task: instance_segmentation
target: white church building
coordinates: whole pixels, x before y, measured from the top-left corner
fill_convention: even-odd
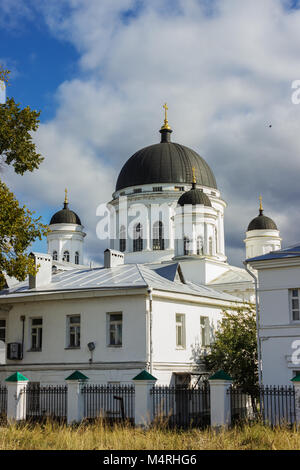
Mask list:
[[[127,383],[144,368],[155,376],[160,384],[189,383],[206,374],[201,360],[212,342],[223,311],[256,301],[253,277],[246,270],[227,264],[224,234],[224,213],[226,206],[213,173],[206,161],[192,149],[171,141],[171,130],[166,115],[161,131],[161,141],[137,151],[124,165],[120,172],[112,198],[108,204],[110,227],[110,246],[104,253],[104,267],[92,268],[84,265],[84,228],[78,215],[70,209],[66,194],[63,208],[54,214],[49,223],[48,254],[32,253],[38,270],[37,275],[0,292],[0,382],[17,370],[32,381],[46,384],[60,383],[75,370],[79,370],[96,383]],[[247,258],[262,255],[282,247],[279,232],[274,222],[264,215],[261,206],[259,215],[249,223],[245,240]]]

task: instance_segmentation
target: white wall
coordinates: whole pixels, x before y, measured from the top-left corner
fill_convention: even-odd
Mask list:
[[[291,385],[290,381],[296,370],[300,371],[300,363],[293,363],[293,354],[295,350],[292,346],[294,342],[300,339],[300,322],[293,322],[291,317],[289,297],[289,289],[294,288],[300,288],[300,266],[295,266],[283,267],[279,261],[277,267],[275,266],[271,269],[258,269],[259,291],[260,329],[263,376],[263,383],[269,385]]]
[[[15,304],[9,314],[7,322],[7,342],[22,342],[22,323],[19,316],[25,315],[25,330],[24,359],[20,361],[13,361],[7,360],[7,364],[16,364],[23,367],[27,364],[34,366],[38,364],[77,364],[78,369],[82,364],[85,368],[89,362],[91,354],[87,346],[88,342],[94,342],[96,347],[93,353],[93,362],[119,362],[146,361],[145,296],[139,295],[135,296],[103,297],[83,299],[46,301],[19,303]],[[122,347],[107,346],[107,321],[106,312],[123,312]],[[77,315],[81,315],[81,345],[79,349],[67,349],[66,330],[67,315]],[[43,317],[43,332],[42,351],[30,351],[31,324],[30,319],[36,317]]]
[[[158,370],[158,363],[165,363],[172,364],[173,370],[181,371],[181,364],[193,364],[201,350],[200,345],[200,316],[208,316],[211,328],[211,338],[213,341],[213,332],[217,327],[217,323],[221,318],[222,307],[217,307],[184,303],[179,304],[169,300],[156,300],[153,303],[153,356],[154,368]],[[176,347],[176,314],[185,314],[185,348]]]

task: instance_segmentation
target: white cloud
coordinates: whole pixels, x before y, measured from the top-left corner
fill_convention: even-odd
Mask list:
[[[245,228],[258,211],[258,195],[262,193],[266,213],[276,220],[286,245],[300,238],[297,228],[300,223],[298,178],[300,146],[298,135],[300,107],[291,103],[291,82],[299,77],[300,10],[287,10],[286,3],[275,0],[244,2],[239,0],[215,1],[185,0],[171,1],[97,0],[65,0],[49,2],[34,2],[35,8],[43,14],[51,32],[61,40],[69,40],[80,53],[79,70],[76,79],[62,83],[57,92],[57,114],[52,121],[41,126],[36,140],[46,159],[38,173],[18,179],[18,183],[33,200],[38,189],[43,188],[44,203],[58,204],[64,187],[68,186],[80,211],[87,216],[90,233],[95,229],[94,213],[98,203],[109,199],[114,187],[114,181],[123,163],[139,148],[158,141],[158,130],[162,121],[162,103],[169,102],[169,121],[174,130],[173,139],[197,150],[212,167],[223,196],[228,203],[225,217],[228,252],[231,262],[240,263]],[[95,251],[96,243],[93,238],[91,244],[87,241],[87,249]]]

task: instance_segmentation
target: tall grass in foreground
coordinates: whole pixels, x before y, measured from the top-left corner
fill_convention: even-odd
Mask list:
[[[193,429],[182,431],[169,430],[157,427],[146,430],[125,426],[106,427],[100,421],[92,424],[82,424],[72,427],[66,426],[49,421],[42,425],[36,424],[13,425],[0,427],[0,450],[278,450],[282,449],[289,450],[300,450],[300,433],[293,429],[283,428],[271,429],[260,424],[247,425],[217,432],[210,429],[205,430]]]

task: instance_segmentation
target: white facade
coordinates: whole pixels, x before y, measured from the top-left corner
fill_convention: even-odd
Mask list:
[[[278,230],[271,230],[269,229],[263,230],[252,230],[246,232],[246,239],[244,240],[246,247],[246,259],[266,254],[272,251],[277,250],[281,248],[281,240]]]
[[[6,343],[22,343],[23,358],[14,360],[6,359],[6,364],[0,365],[0,382],[17,370],[32,381],[43,383],[62,383],[71,372],[79,369],[95,383],[120,382],[127,383],[144,368],[158,378],[158,383],[167,384],[176,380],[176,374],[200,373],[199,358],[213,339],[214,332],[225,308],[237,307],[239,299],[182,283],[176,273],[176,264],[172,263],[166,278],[151,268],[124,265],[109,268],[69,271],[54,274],[51,283],[31,291],[23,285],[10,291],[9,295],[0,295],[0,319],[6,319]],[[88,345],[91,341],[96,346],[91,352]],[[169,280],[171,271],[175,281]],[[39,336],[38,329],[43,331]]]
[[[110,248],[123,251],[125,255],[125,263],[143,263],[168,261],[179,254],[181,238],[180,223],[177,215],[181,208],[177,208],[178,199],[184,191],[190,189],[191,185],[181,185],[184,190],[179,190],[177,185],[161,184],[157,192],[157,185],[142,185],[115,192],[109,204],[111,211],[110,222],[114,236],[111,240]],[[209,255],[209,245],[211,240],[213,257],[226,261],[224,235],[224,210],[227,204],[220,198],[220,192],[216,189],[198,185],[209,197],[213,207],[202,209],[198,208],[191,225],[187,215],[185,222],[187,235],[191,232],[190,238],[203,234],[203,246]],[[162,237],[164,241],[163,249],[155,248],[155,226],[160,221],[162,225]],[[142,229],[141,234],[142,241],[138,251],[134,246],[136,224],[140,224]],[[120,239],[125,232],[125,249],[121,249]],[[192,255],[196,247],[190,250]]]
[[[288,254],[288,250],[282,250],[275,256],[270,255],[248,261],[250,266],[258,272],[259,322],[259,337],[262,365],[262,382],[266,385],[291,385],[291,380],[296,374],[300,374],[300,317],[298,313],[299,300],[297,296],[292,296],[300,289],[300,256],[292,253]]]
[[[49,225],[51,232],[47,235],[48,253],[51,254],[54,260],[63,261],[68,261],[74,264],[78,264],[83,265],[83,246],[84,238],[86,235],[83,230],[83,226],[78,224],[63,223]],[[67,255],[69,259],[66,259]]]

